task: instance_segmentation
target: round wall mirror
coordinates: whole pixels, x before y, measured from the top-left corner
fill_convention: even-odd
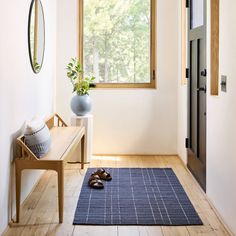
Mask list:
[[[44,55],[45,43],[45,24],[44,17],[43,8],[42,4],[40,0],[32,0],[29,13],[28,32],[28,36],[29,52],[31,65],[34,72],[35,73],[39,73],[42,67]]]

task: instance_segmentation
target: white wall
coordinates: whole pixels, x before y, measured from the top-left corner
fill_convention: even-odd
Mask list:
[[[149,89],[97,89],[91,92],[91,96],[93,101],[94,127],[94,146],[93,153],[102,154],[173,154],[177,153],[177,89],[178,67],[178,1],[174,0],[157,0],[157,90]],[[76,0],[71,1],[61,0],[58,9],[58,18],[57,73],[57,111],[63,115],[69,121],[71,113],[70,109],[71,89],[70,81],[66,79],[65,68],[70,58],[77,55],[77,39],[75,36],[77,31],[75,22],[77,11]]]
[[[236,17],[235,13],[236,9],[236,1],[232,0],[230,1],[220,1],[220,75],[228,75],[228,89],[227,93],[219,92],[219,96],[210,96],[208,93],[207,102],[207,128],[208,126],[207,135],[207,193],[213,203],[236,236],[236,157],[235,153],[236,137],[236,108],[235,104],[236,98],[236,68],[235,64],[236,56],[236,27],[235,25]],[[208,62],[210,62],[210,58],[208,58]],[[208,47],[210,44],[208,41]]]
[[[236,31],[235,22],[236,18],[235,14],[236,8],[236,2],[232,0],[230,1],[220,1],[220,74],[227,75],[228,77],[228,89],[227,93],[219,92],[219,96],[210,96],[210,73],[208,73],[207,84],[208,89],[207,96],[207,182],[206,190],[209,198],[233,233],[236,234],[236,200],[236,163],[235,148],[236,140],[235,136],[236,132],[236,108],[235,104],[236,98],[236,68],[235,64],[236,52]],[[185,162],[186,160],[186,152],[184,149],[184,143],[181,141],[186,137],[187,117],[187,93],[186,86],[179,86],[178,103],[178,153]],[[207,71],[210,71],[210,1],[206,1],[208,2],[207,10],[208,14],[207,41],[207,52],[208,56],[207,61]]]
[[[53,111],[54,101],[55,64],[56,24],[56,0],[49,0],[51,1],[42,0],[44,8],[46,27],[46,43],[44,63],[41,72],[36,76],[32,71],[29,59],[28,50],[27,29],[30,0],[21,1],[17,0],[1,1],[0,14],[0,27],[1,31],[0,42],[0,130],[1,134],[0,143],[0,207],[1,211],[0,218],[0,235],[6,227],[11,217],[11,206],[13,206],[12,200],[14,192],[12,192],[14,175],[13,170],[14,166],[11,163],[13,156],[13,139],[21,133],[21,129],[25,121],[31,118],[36,114],[47,115]],[[22,191],[22,201],[31,190],[34,183],[36,182],[40,172],[35,171],[33,172],[27,171],[23,174]]]

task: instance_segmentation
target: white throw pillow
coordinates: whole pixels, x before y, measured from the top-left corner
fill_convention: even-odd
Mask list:
[[[42,119],[38,117],[34,117],[30,122],[27,122],[26,127],[24,134],[26,144],[35,155],[39,158],[43,156],[49,151],[51,143],[51,139],[49,130],[43,119]]]

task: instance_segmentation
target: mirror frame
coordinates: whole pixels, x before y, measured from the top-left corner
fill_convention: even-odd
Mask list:
[[[33,9],[34,4],[36,0],[32,0],[30,6],[28,20],[28,46],[30,61],[32,69],[35,74],[38,74],[40,72],[43,65],[44,60],[45,46],[45,22],[44,11],[43,6],[41,0],[37,0],[39,3],[41,7],[42,11],[42,18],[44,27],[43,28],[44,35],[43,37],[44,43],[43,48],[42,59],[41,63],[40,68],[39,70],[36,70],[33,64],[33,56],[31,51],[30,38],[30,31],[31,17]]]

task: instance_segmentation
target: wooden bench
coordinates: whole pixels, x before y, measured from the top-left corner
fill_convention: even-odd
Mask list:
[[[62,223],[63,221],[64,195],[64,166],[67,161],[71,156],[75,150],[78,144],[81,142],[81,168],[84,169],[84,163],[85,127],[68,127],[58,114],[53,114],[46,122],[47,125],[50,131],[52,142],[49,152],[43,157],[39,159],[34,154],[25,144],[24,135],[17,138],[17,143],[20,149],[20,156],[17,156],[15,161],[16,187],[16,222],[19,223],[20,215],[20,206],[21,184],[21,172],[26,169],[38,169],[53,170],[57,172],[58,178],[58,193],[59,215],[59,222]]]

